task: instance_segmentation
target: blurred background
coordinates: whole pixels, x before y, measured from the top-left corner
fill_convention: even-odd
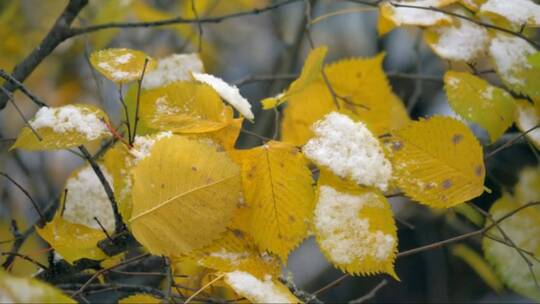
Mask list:
[[[245,122],[244,129],[269,137],[273,135],[275,112],[260,110],[260,99],[278,94],[291,83],[288,75],[298,73],[310,48],[304,30],[306,23],[304,2],[300,1],[263,13],[229,19],[219,23],[202,25],[202,40],[196,25],[180,25],[152,28],[114,29],[76,37],[61,44],[32,74],[25,82],[29,89],[53,106],[75,103],[92,103],[104,108],[116,125],[121,121],[121,113],[117,87],[96,73],[89,65],[88,56],[92,51],[109,47],[123,47],[141,50],[157,59],[175,53],[200,52],[207,72],[217,75],[229,82],[239,84],[242,94],[254,105],[255,123]],[[412,118],[441,114],[452,115],[442,88],[442,76],[449,65],[437,57],[423,42],[419,28],[400,28],[383,37],[378,36],[376,28],[378,13],[375,8],[358,4],[353,1],[313,1],[311,33],[315,46],[328,45],[327,63],[349,57],[371,57],[381,52],[386,52],[384,66],[394,91],[407,106]],[[335,285],[318,293],[319,300],[335,302],[347,302],[365,295],[383,280],[388,281],[369,302],[489,302],[528,301],[508,291],[496,292],[449,246],[396,260],[396,271],[402,282],[383,276],[347,278]],[[14,108],[9,104],[0,114],[0,171],[5,172],[25,188],[42,208],[61,194],[65,181],[72,170],[81,166],[84,162],[70,151],[40,152],[8,151],[24,123]],[[67,3],[63,0],[0,0],[0,68],[9,71],[35,47],[47,32]],[[400,251],[439,241],[475,229],[466,218],[452,210],[440,214],[400,197],[391,199],[397,219]],[[191,0],[91,0],[74,23],[84,25],[116,21],[153,21],[177,16],[194,17]],[[474,200],[486,210],[505,191],[513,186],[522,167],[537,165],[537,159],[525,140],[499,153],[488,161],[486,186],[493,191]],[[327,263],[313,239],[308,239],[291,257],[286,271],[291,272],[298,287],[309,292],[316,291],[343,275]],[[0,178],[0,251],[10,251],[12,235],[10,229],[11,220],[16,219],[20,230],[24,230],[38,219],[24,194],[5,178]],[[271,0],[194,0],[199,17],[217,16],[268,6]],[[23,246],[21,252],[45,263],[47,245],[33,234]],[[28,119],[38,109],[20,93],[15,93],[16,102]],[[15,273],[30,274],[38,270],[33,264],[17,259],[13,267]],[[237,148],[255,147],[262,142],[258,138],[242,132]],[[463,242],[476,253],[481,254],[479,237]],[[284,75],[276,78],[253,82],[252,76]],[[474,128],[481,141],[487,142],[487,136],[482,130]],[[501,142],[518,134],[516,129],[511,129]],[[495,149],[500,143],[485,147],[486,152]]]

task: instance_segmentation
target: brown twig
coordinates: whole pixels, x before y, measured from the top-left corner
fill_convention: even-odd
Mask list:
[[[137,88],[136,106],[134,122],[134,127],[132,136],[129,141],[131,147],[135,139],[137,132],[138,123],[140,118],[139,117],[140,100],[142,84],[146,70],[149,59],[145,57],[143,68],[141,73],[141,77],[138,79]]]

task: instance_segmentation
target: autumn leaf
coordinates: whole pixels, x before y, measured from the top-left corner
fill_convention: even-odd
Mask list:
[[[241,189],[239,168],[218,145],[207,141],[197,141],[178,136],[174,136],[157,141],[153,146],[150,155],[143,159],[132,171],[134,179],[133,192],[133,212],[130,220],[133,236],[152,253],[170,255],[184,254],[207,245],[220,236],[231,220],[234,207],[238,200]]]
[[[485,16],[492,19],[504,18],[506,22],[510,24],[512,29],[517,30],[526,25],[532,27],[536,27],[540,26],[540,5],[530,0],[515,0],[511,2],[503,0],[488,0],[480,6],[479,16]]]
[[[253,303],[301,303],[301,301],[293,295],[285,285],[269,276],[262,280],[246,272],[239,271],[230,272],[225,274],[225,282],[231,286],[238,294],[248,299]]]
[[[515,120],[517,126],[521,132],[527,132],[525,136],[538,148],[540,149],[540,127],[536,127],[540,125],[540,100],[533,105],[526,100],[518,100]]]
[[[405,25],[428,26],[450,24],[453,20],[447,15],[442,13],[429,10],[406,7],[400,7],[388,1],[384,1],[380,6],[380,18],[387,19],[384,22],[380,21],[378,30],[380,35],[384,35],[395,27]],[[413,0],[398,2],[400,4],[418,7],[441,7],[457,1],[455,0]]]
[[[90,62],[94,68],[104,75],[107,79],[120,84],[136,80],[141,78],[143,71],[148,72],[154,69],[156,65],[155,61],[144,53],[143,52],[124,48],[112,48],[93,52],[90,57]],[[148,61],[145,69],[145,61],[148,60]]]
[[[297,145],[303,145],[313,136],[312,125],[329,113],[335,111],[345,114],[354,120],[364,122],[373,133],[379,135],[400,127],[406,124],[409,120],[406,110],[398,97],[393,94],[382,68],[384,53],[375,57],[366,59],[358,58],[345,59],[329,65],[325,67],[325,72],[333,88],[339,96],[347,100],[338,99],[340,108],[338,110],[325,82],[321,79],[313,82],[303,90],[291,96],[283,113],[284,117],[282,121],[282,137],[284,141]]]
[[[477,140],[467,126],[453,118],[436,116],[426,120],[416,121],[404,128],[393,132],[393,136],[389,144],[393,153],[392,161],[397,185],[412,199],[435,208],[447,208],[464,202],[480,195],[484,190],[483,186],[485,174],[482,149]]]
[[[157,304],[162,303],[161,299],[146,294],[140,293],[141,294],[136,294],[123,298],[118,301],[118,304],[143,304],[141,303],[148,304]]]
[[[515,101],[510,94],[499,88],[492,86],[486,81],[472,74],[452,71],[447,71],[444,77],[445,89],[449,102],[454,111],[464,118],[479,125],[488,131],[492,142],[496,141],[513,123],[515,110]]]
[[[106,125],[108,122],[108,116],[100,109],[92,105],[80,104],[75,105],[68,105],[54,108],[50,107],[41,107],[30,122],[30,126],[34,129],[37,135],[28,127],[24,127],[21,131],[11,149],[19,148],[27,150],[46,150],[65,149],[75,147],[102,139],[110,135]]]
[[[502,283],[488,263],[474,250],[468,246],[463,244],[458,244],[451,248],[451,252],[454,256],[458,257],[468,264],[488,286],[499,294],[504,290],[503,284]]]
[[[523,257],[512,247],[495,241],[487,237],[483,237],[482,244],[486,258],[494,267],[500,278],[506,285],[519,294],[532,299],[536,301],[540,301],[540,291],[535,283],[535,278],[540,277],[540,263],[534,259],[529,259],[532,264],[532,273]],[[506,236],[514,243],[517,248],[530,252],[535,256],[540,255],[540,247],[536,244],[540,243],[540,210],[536,207],[532,207],[521,210],[510,217],[499,223],[499,227],[504,231]],[[507,193],[491,206],[489,212],[495,221],[499,219],[520,206],[518,202]],[[490,236],[499,239],[506,239],[497,228],[489,230]],[[492,225],[492,221],[486,221],[486,226]]]
[[[326,46],[322,46],[311,50],[306,59],[300,75],[296,80],[292,82],[289,88],[284,92],[273,98],[267,98],[261,101],[264,110],[276,107],[289,99],[293,95],[303,90],[314,81],[320,77],[324,62],[324,59],[328,50]]]
[[[243,155],[242,176],[245,201],[250,215],[250,231],[259,247],[263,250],[267,250],[278,255],[281,259],[286,260],[289,253],[307,236],[308,224],[311,218],[314,197],[311,174],[307,166],[307,161],[299,150],[290,144],[272,141],[263,146],[251,149]]]
[[[397,251],[397,232],[391,208],[387,200],[377,189],[369,187],[362,188],[350,183],[343,182],[326,171],[321,171],[318,186],[318,196],[314,216],[315,236],[322,251],[332,264],[348,273],[358,275],[367,275],[384,272],[398,279],[393,266]]]
[[[224,105],[219,96],[212,88],[206,85],[187,81],[179,81],[165,86],[150,90],[144,92],[141,97],[141,119],[150,127],[160,130],[165,130],[183,134],[212,132],[224,128],[232,119],[233,113],[231,108]]]
[[[44,282],[31,278],[16,277],[0,269],[0,301],[3,303],[77,303],[73,299],[62,293],[62,291]]]

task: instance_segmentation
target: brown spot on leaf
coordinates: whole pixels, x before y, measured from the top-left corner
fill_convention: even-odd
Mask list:
[[[452,181],[448,179],[444,180],[442,183],[442,187],[445,189],[449,189],[452,185]]]
[[[160,185],[161,189],[164,189],[165,187],[165,185],[163,183]]]
[[[398,151],[402,149],[404,145],[401,141],[396,141],[392,142],[392,150],[394,151]]]
[[[290,215],[289,216],[289,221],[291,222],[295,222],[295,220],[294,216]]]
[[[483,169],[482,165],[477,165],[475,168],[475,172],[476,176],[481,177],[483,173]]]
[[[279,162],[280,167],[283,168],[284,168],[284,163],[283,162]]]
[[[455,144],[456,144],[460,143],[463,139],[463,135],[461,134],[455,134],[452,138],[452,143]]]
[[[244,233],[241,231],[237,229],[236,229],[232,230],[232,231],[235,237],[240,238],[238,239],[243,239],[244,237]]]
[[[192,171],[197,171],[198,170],[197,167],[193,166],[191,168]]]
[[[224,152],[225,151],[223,147],[220,145],[219,144],[216,148],[216,152]]]

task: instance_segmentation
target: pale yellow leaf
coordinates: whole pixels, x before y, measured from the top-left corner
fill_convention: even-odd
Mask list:
[[[469,247],[463,244],[459,244],[451,248],[452,254],[460,258],[471,267],[488,286],[498,293],[502,292],[504,288],[502,283],[496,275],[494,271],[482,257],[475,251]]]
[[[462,117],[481,126],[488,131],[492,142],[496,141],[513,123],[515,114],[515,100],[504,90],[491,85],[486,81],[478,77],[468,73],[449,71],[444,75],[445,89],[449,103],[454,111]]]
[[[141,78],[143,71],[148,72],[152,70],[156,67],[156,62],[144,53],[140,51],[123,48],[112,48],[93,52],[90,57],[90,61],[93,67],[103,74],[107,79],[120,84],[136,80]],[[145,61],[148,60],[148,61],[145,69]]]
[[[393,154],[392,161],[397,185],[404,191],[406,195],[419,202],[437,208],[447,208],[464,202],[482,194],[484,190],[484,184],[485,171],[482,148],[468,127],[461,122],[452,118],[436,116],[426,120],[415,121],[404,128],[394,132],[390,143]]]
[[[134,183],[132,195],[133,199],[133,208],[131,220],[132,235],[152,253],[169,255],[176,254],[184,254],[207,245],[219,237],[220,233],[224,232],[232,217],[233,210],[241,192],[240,171],[237,165],[233,163],[220,146],[208,141],[195,141],[177,135],[157,141],[152,148],[150,155],[142,160],[133,170]]]
[[[10,274],[0,269],[0,302],[5,303],[77,303],[73,299],[62,293],[62,291],[44,282],[42,282],[36,279],[17,277]]]
[[[540,100],[535,103],[534,105],[526,100],[518,100],[515,120],[517,126],[521,132],[528,132],[526,135],[527,139],[531,141],[535,145],[537,149],[540,149],[540,127],[536,127],[540,125]]]
[[[239,295],[245,297],[253,303],[301,303],[301,301],[292,294],[286,286],[269,276],[261,280],[247,272],[239,271],[225,273],[225,282],[231,286]]]
[[[242,172],[244,195],[250,218],[250,232],[261,249],[277,254],[281,259],[286,260],[289,253],[307,236],[308,224],[311,218],[314,194],[312,183],[311,173],[307,166],[307,161],[299,150],[292,145],[280,142],[271,141],[265,145],[247,151],[243,159]]]

